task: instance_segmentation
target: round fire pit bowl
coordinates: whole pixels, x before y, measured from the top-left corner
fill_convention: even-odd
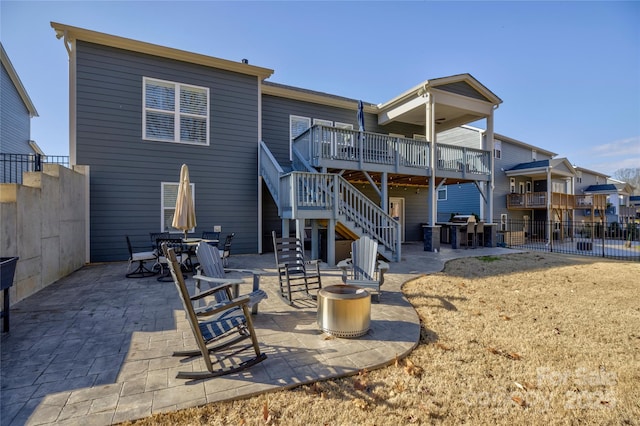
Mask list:
[[[317,321],[318,325],[322,331],[335,337],[348,338],[352,338],[359,337],[367,333],[370,327],[371,299],[370,293],[365,289],[360,287],[349,285],[332,285],[321,289],[318,293],[318,302]]]

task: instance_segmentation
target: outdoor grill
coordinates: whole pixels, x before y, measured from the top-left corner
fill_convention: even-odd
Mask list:
[[[454,215],[450,222],[452,223],[459,224],[475,224],[476,220],[474,215]]]

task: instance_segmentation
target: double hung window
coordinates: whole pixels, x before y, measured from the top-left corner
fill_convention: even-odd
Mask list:
[[[143,77],[143,139],[149,140],[202,145],[209,145],[209,92],[208,88]]]
[[[173,228],[172,224],[175,210],[179,184],[178,182],[161,182],[161,228],[162,232],[183,232]],[[195,184],[190,182],[192,198],[195,204]],[[189,231],[193,233],[193,229]]]

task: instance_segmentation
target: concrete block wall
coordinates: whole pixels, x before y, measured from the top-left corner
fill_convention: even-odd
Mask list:
[[[31,172],[23,174],[23,184],[0,184],[0,256],[5,257],[19,256],[14,282],[10,292],[10,301],[12,305],[42,289],[83,266],[86,260],[88,189],[89,169],[85,166],[74,166],[73,170],[55,164],[45,164],[43,172]]]

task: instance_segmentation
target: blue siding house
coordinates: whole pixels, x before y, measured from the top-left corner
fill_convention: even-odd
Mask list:
[[[335,240],[369,234],[379,241],[381,255],[392,261],[400,259],[402,241],[422,241],[425,230],[436,229],[436,188],[455,183],[474,183],[487,191],[484,209],[492,210],[491,182],[493,173],[493,110],[502,101],[471,75],[463,74],[428,80],[383,103],[371,103],[268,81],[273,69],[211,57],[52,22],[57,37],[63,40],[70,58],[70,163],[90,166],[90,261],[110,261],[127,259],[125,234],[148,244],[150,232],[169,230],[180,168],[183,163],[189,166],[198,223],[195,235],[221,225],[223,234],[235,232],[234,253],[254,253],[269,250],[269,232],[292,233],[311,238],[311,257],[319,257],[323,242],[327,263],[335,263]],[[488,137],[474,147],[439,142],[440,132],[480,120],[486,120]],[[424,250],[434,250],[439,242],[429,239]]]
[[[16,160],[15,156],[7,156],[7,154],[42,154],[36,143],[31,140],[31,118],[39,115],[10,60],[2,44],[0,44],[0,152],[7,161],[0,164],[0,176],[3,182],[10,182],[21,181],[21,168],[14,162],[9,160]]]

